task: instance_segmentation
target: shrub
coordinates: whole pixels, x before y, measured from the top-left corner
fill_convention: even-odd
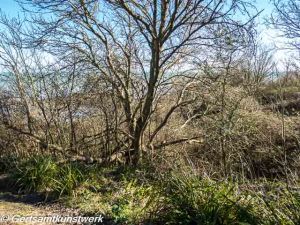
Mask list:
[[[52,193],[61,195],[65,194],[70,195],[74,189],[84,182],[91,176],[90,172],[90,168],[86,167],[79,163],[67,163],[58,165],[56,161],[53,157],[44,155],[32,158],[21,163],[11,174],[12,180],[15,180],[15,185],[21,189],[30,191]]]
[[[269,195],[260,197],[263,203],[263,207],[266,211],[265,220],[264,224],[281,224],[296,225],[300,224],[300,196],[299,191],[292,191],[285,189],[279,189],[275,191],[272,191]]]
[[[224,183],[217,183],[205,180],[202,179],[196,176],[185,175],[181,174],[174,174],[171,180],[167,182],[165,187],[166,193],[166,202],[171,205],[171,209],[166,215],[165,220],[170,224],[258,224],[258,219],[255,215],[252,209],[251,200],[244,200],[247,199],[244,195],[239,197],[235,196],[235,185]]]
[[[59,169],[59,173],[53,178],[51,179],[56,183],[53,187],[54,191],[58,192],[60,197],[63,193],[68,195],[72,194],[72,191],[81,184],[88,179],[88,172],[82,165],[75,163],[70,163],[62,165]]]
[[[54,179],[59,171],[59,169],[53,158],[50,156],[38,156],[25,161],[20,163],[20,164],[12,173],[12,178],[16,181],[15,185],[22,189],[26,189],[30,191],[46,191],[54,185]]]

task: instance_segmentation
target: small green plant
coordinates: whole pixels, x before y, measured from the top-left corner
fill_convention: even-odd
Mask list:
[[[19,188],[24,189],[31,191],[45,191],[53,186],[53,177],[58,173],[59,169],[53,158],[50,156],[39,156],[30,159],[21,163],[15,170],[12,174],[13,180],[16,180],[16,184]]]
[[[299,192],[292,191],[285,189],[283,190],[278,190],[270,194],[270,196],[262,196],[261,198],[264,204],[265,212],[266,216],[265,217],[265,224],[279,224],[296,225],[300,224],[300,196]]]
[[[127,219],[126,212],[127,208],[130,203],[129,201],[124,198],[118,198],[115,203],[112,207],[111,211],[115,222],[118,223],[125,222]]]
[[[146,184],[140,183],[139,179],[135,179],[125,183],[123,190],[118,194],[120,195],[116,197],[111,209],[111,215],[114,219],[116,223],[122,223],[135,224],[139,221],[146,221],[149,217],[148,210],[152,209],[151,208],[151,203],[148,198],[154,193],[154,186],[149,186]]]
[[[88,179],[84,174],[85,170],[80,165],[76,164],[69,163],[61,166],[59,172],[55,178],[53,178],[53,182],[54,181],[56,185],[54,185],[54,190],[59,193],[59,197],[60,196],[64,194],[70,195],[72,194],[74,189],[79,186],[79,185]]]
[[[169,224],[257,224],[257,220],[251,209],[250,201],[248,201],[241,203],[242,197],[236,197],[234,194],[234,186],[226,183],[215,183],[203,180],[197,177],[175,174],[171,180],[167,183],[166,190],[167,201],[171,206],[172,210],[167,214],[166,219]]]
[[[50,156],[44,156],[46,155],[33,158],[23,162],[12,172],[12,180],[16,180],[15,184],[21,189],[25,189],[31,191],[51,193],[58,194],[59,198],[62,195],[71,195],[76,187],[88,180],[91,175],[89,169],[81,164],[75,163],[69,163],[58,165],[56,161]]]

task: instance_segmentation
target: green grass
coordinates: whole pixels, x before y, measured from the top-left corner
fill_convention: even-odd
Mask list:
[[[12,170],[10,176],[14,179],[16,187],[36,192],[49,193],[63,203],[69,206],[80,208],[85,214],[100,214],[108,218],[116,224],[213,224],[264,224],[268,225],[275,224],[300,224],[300,196],[299,191],[292,191],[285,188],[284,184],[276,185],[269,183],[251,183],[256,188],[241,188],[245,186],[236,183],[225,181],[215,181],[204,179],[190,172],[178,171],[169,171],[164,174],[155,174],[154,169],[148,166],[135,167],[125,166],[113,168],[101,168],[96,165],[86,165],[78,163],[71,163],[59,164],[50,156],[40,156],[22,162],[16,169]],[[266,188],[260,186],[269,186]]]
[[[235,185],[224,182],[211,182],[197,177],[189,176],[180,173],[174,175],[172,180],[169,181],[169,185],[167,187],[167,200],[172,204],[173,210],[166,217],[172,222],[169,224],[247,224],[257,224],[258,219],[252,211],[251,203],[251,199],[245,201],[245,196],[242,195],[238,196],[235,195]]]
[[[91,178],[93,173],[95,172],[95,168],[78,163],[67,163],[59,165],[52,156],[38,156],[22,162],[14,169],[10,173],[11,180],[15,180],[15,186],[21,189],[30,191],[34,192],[49,193],[53,194],[59,197],[63,195],[71,195],[75,189]]]

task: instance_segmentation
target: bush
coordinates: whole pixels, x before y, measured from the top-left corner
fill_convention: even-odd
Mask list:
[[[16,181],[15,185],[21,189],[25,189],[31,191],[47,191],[55,184],[54,179],[59,172],[59,169],[53,158],[50,156],[38,156],[25,161],[20,163],[20,164],[11,174],[12,178]]]
[[[90,168],[86,167],[79,163],[67,163],[58,165],[56,161],[53,157],[49,156],[38,156],[25,161],[20,164],[11,174],[12,180],[15,180],[15,185],[19,188],[25,190],[39,192],[53,193],[60,196],[64,194],[68,195],[72,194],[73,190],[88,179],[90,175]]]
[[[167,200],[172,206],[172,211],[168,213],[166,218],[169,222],[169,224],[242,224],[257,224],[258,219],[252,214],[250,200],[242,203],[243,198],[242,196],[238,197],[234,196],[234,191],[235,187],[233,185],[224,183],[216,183],[203,180],[197,177],[187,176],[180,174],[175,174],[166,187],[167,193]]]
[[[84,207],[90,212],[100,213],[110,218],[117,224],[237,224],[289,224],[293,225],[300,224],[300,199],[298,185],[292,188],[285,188],[279,183],[252,183],[240,185],[224,180],[214,181],[200,177],[196,171],[182,166],[180,170],[172,170],[155,177],[149,177],[151,170],[147,167],[134,168],[130,167],[108,168],[99,170],[96,166],[74,163],[59,164],[50,156],[39,156],[23,162],[12,172],[12,177],[16,180],[16,184],[19,188],[39,192],[53,193],[56,197],[76,195],[77,206]]]
[[[81,184],[88,179],[88,172],[81,164],[73,163],[63,164],[59,169],[59,173],[58,173],[56,178],[52,178],[55,183],[53,187],[54,191],[58,192],[60,197],[63,193],[68,195],[72,194],[72,191]]]
[[[260,197],[264,205],[262,205],[266,212],[265,219],[265,224],[281,224],[296,225],[300,224],[300,196],[299,191],[291,191],[287,189],[279,189],[277,190],[273,190],[268,196],[264,196]]]

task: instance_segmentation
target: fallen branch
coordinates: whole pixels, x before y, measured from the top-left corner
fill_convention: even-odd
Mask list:
[[[160,149],[164,147],[172,145],[177,144],[188,142],[193,142],[202,143],[202,141],[196,139],[202,138],[202,136],[195,136],[197,137],[189,138],[184,138],[168,142],[165,142],[157,146],[154,146],[150,148],[154,150]]]

